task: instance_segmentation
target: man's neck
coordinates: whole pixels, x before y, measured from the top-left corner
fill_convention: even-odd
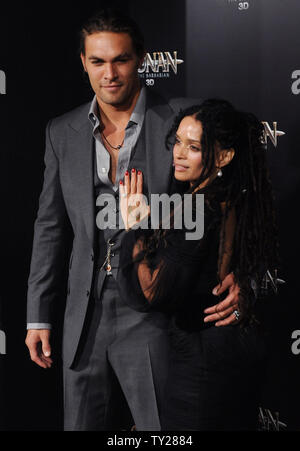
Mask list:
[[[103,124],[106,129],[106,127],[113,128],[116,130],[124,130],[129,121],[132,113],[136,105],[139,96],[140,94],[141,88],[140,85],[136,91],[126,104],[118,105],[113,105],[107,104],[101,101],[101,99],[97,98],[102,125]]]

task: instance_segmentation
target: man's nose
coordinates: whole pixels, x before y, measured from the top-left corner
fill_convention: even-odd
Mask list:
[[[117,73],[113,64],[111,63],[107,63],[105,67],[105,69],[104,78],[108,80],[112,80],[117,78]]]

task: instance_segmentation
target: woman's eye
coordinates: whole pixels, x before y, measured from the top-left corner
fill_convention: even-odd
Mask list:
[[[192,150],[197,151],[201,151],[201,149],[199,147],[195,146],[192,145],[191,148]]]
[[[175,139],[175,143],[177,143],[175,144],[180,143],[180,141],[176,136]]]

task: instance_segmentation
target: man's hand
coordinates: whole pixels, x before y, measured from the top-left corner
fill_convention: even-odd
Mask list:
[[[216,286],[213,290],[213,295],[219,295],[228,290],[229,292],[226,298],[222,301],[215,305],[204,310],[204,313],[209,315],[205,317],[204,322],[208,322],[217,321],[214,326],[225,326],[234,323],[238,323],[235,314],[233,313],[236,309],[239,311],[239,294],[240,290],[239,286],[235,283],[233,274],[231,273],[226,276],[221,285]]]
[[[41,367],[46,369],[51,367],[52,363],[52,359],[50,357],[51,353],[50,340],[49,342],[51,330],[47,329],[39,329],[41,330],[34,329],[30,329],[27,333],[25,343],[29,349],[31,360]]]

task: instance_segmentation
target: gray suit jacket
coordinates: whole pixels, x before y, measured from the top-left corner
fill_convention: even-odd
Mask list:
[[[71,238],[72,248],[69,263],[68,291],[64,322],[63,359],[65,365],[71,366],[77,349],[91,292],[94,266],[95,240],[95,204],[93,180],[93,143],[92,126],[88,118],[90,102],[48,122],[46,130],[46,142],[44,184],[39,201],[39,208],[34,227],[34,239],[28,287],[27,323],[56,323],[52,316],[53,306],[58,297],[58,289],[66,263],[66,247]],[[170,185],[172,164],[172,152],[165,149],[164,142],[166,134],[174,116],[180,108],[196,103],[186,99],[166,101],[155,93],[147,90],[147,99],[145,121],[145,138],[147,170],[145,176],[148,182],[149,193],[167,193]]]

